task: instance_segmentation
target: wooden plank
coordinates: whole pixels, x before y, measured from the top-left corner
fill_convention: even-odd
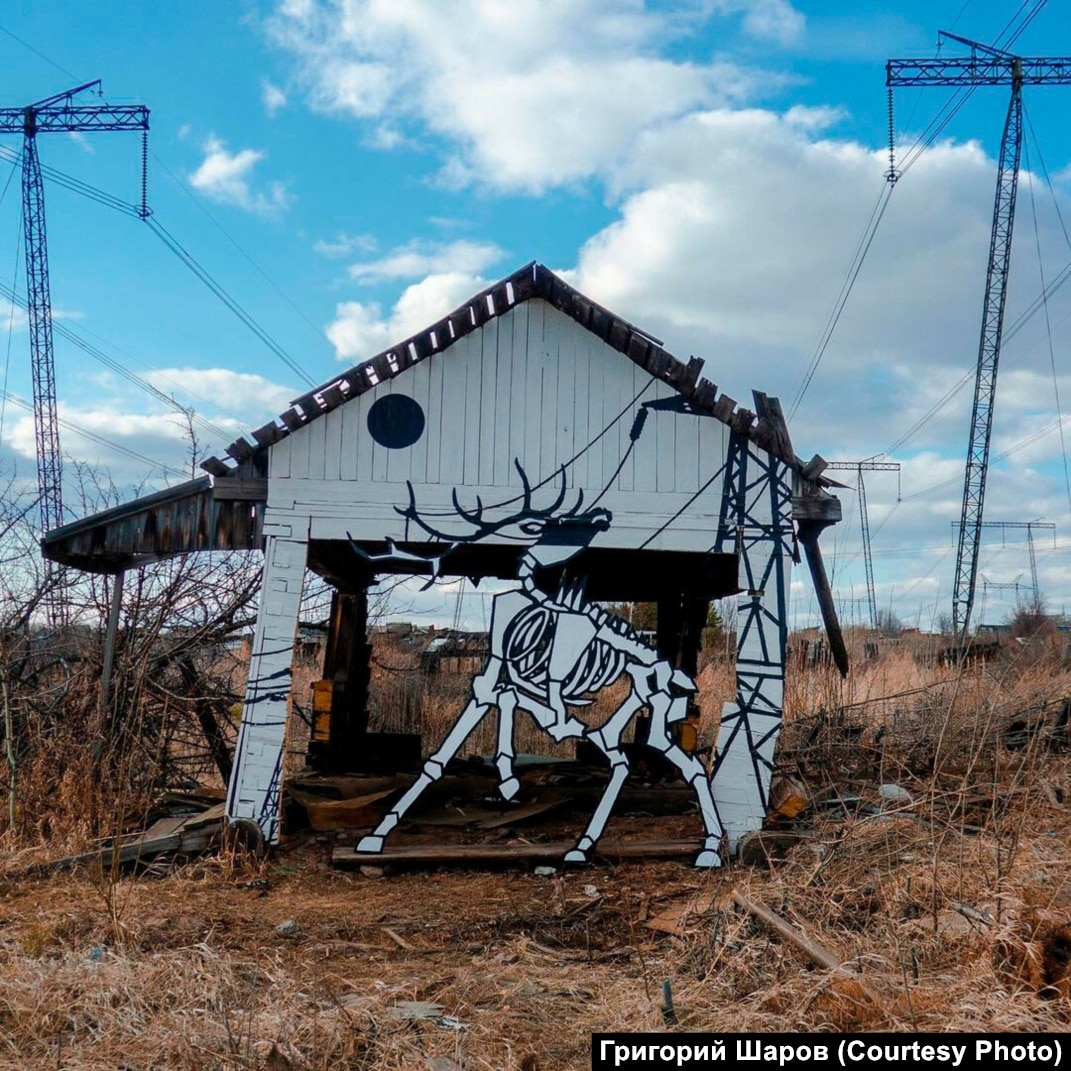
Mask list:
[[[658,424],[661,419],[657,411],[647,410],[643,431],[634,448],[635,456],[633,486],[634,491],[644,493],[656,492],[657,488],[658,456]],[[644,396],[640,403],[654,397],[654,389],[650,389]],[[639,376],[649,380],[647,373],[641,369],[637,369]],[[637,384],[637,391],[642,383],[642,378]],[[630,418],[630,430],[632,422]]]
[[[589,344],[587,349],[588,377],[587,401],[588,405],[586,445],[592,442],[605,427],[607,407],[605,397],[605,379],[614,356],[606,345]],[[601,491],[612,469],[608,473],[604,468],[602,440],[589,447],[585,454],[584,485],[596,493]]]
[[[290,444],[291,453],[290,466],[290,478],[295,479],[309,479],[309,450],[310,446],[309,427],[303,427],[290,435],[287,440]]]
[[[269,449],[269,479],[285,479],[290,477],[291,468],[292,440],[293,436],[289,435]]]
[[[212,819],[188,826],[184,822],[170,833],[148,835],[149,831],[104,848],[35,865],[22,872],[27,875],[73,870],[87,866],[120,867],[152,859],[165,854],[198,854],[208,849],[220,832],[222,819],[217,815]],[[163,828],[163,820],[151,829]]]
[[[541,478],[540,465],[540,447],[543,418],[542,408],[543,388],[544,311],[547,307],[545,302],[537,301],[529,304],[528,317],[527,354],[523,397],[519,399],[522,409],[524,435],[519,457],[531,482],[535,483]]]
[[[267,501],[268,480],[264,478],[251,478],[217,477],[213,480],[212,495],[213,499],[217,501]]]
[[[588,332],[578,332],[575,336],[567,370],[571,384],[572,404],[571,408],[572,442],[568,456],[561,459],[565,461],[580,453],[590,440],[588,420],[588,396],[589,386],[588,373],[590,346],[600,344]],[[587,452],[581,454],[568,470],[570,487],[582,487],[586,485],[587,463]]]
[[[692,493],[698,490],[700,484],[699,477],[699,423],[703,418],[688,414],[680,414],[673,418],[675,437],[675,474],[673,490]]]
[[[460,474],[457,482],[470,485],[479,483],[482,406],[482,378],[485,373],[483,362],[483,343],[486,332],[493,329],[493,324],[472,333],[465,341],[461,350],[453,356],[450,374],[460,377],[464,389],[462,410],[458,413],[444,412],[444,418],[454,430],[452,441],[460,445],[462,452]]]
[[[734,903],[743,910],[753,915],[768,929],[800,951],[817,967],[841,973],[847,973],[841,959],[760,902],[751,898],[735,888],[731,895]],[[885,1002],[854,970],[849,976],[851,986],[861,1003],[867,1002],[879,1006]]]
[[[479,336],[481,347],[479,366],[479,401],[478,455],[475,474],[476,482],[483,484],[494,484],[495,442],[497,418],[499,364],[498,359],[498,342],[501,320],[496,318],[484,327]],[[504,307],[504,294],[501,299]]]
[[[557,468],[570,460],[575,452],[575,397],[577,385],[576,368],[576,358],[577,348],[585,331],[576,324],[568,320],[568,330],[561,333],[559,340],[556,366],[556,430],[553,465]],[[567,485],[573,486],[574,474],[571,466],[566,472]]]
[[[736,401],[724,393],[715,404],[713,412],[715,417],[721,421],[728,423],[735,409]]]
[[[463,481],[463,439],[456,438],[462,431],[457,414],[464,414],[464,371],[458,369],[458,359],[468,341],[467,335],[464,340],[454,344],[450,352],[434,359],[442,362],[441,405],[436,420],[439,440],[438,473],[439,483],[455,487]]]
[[[676,424],[680,418],[670,413],[654,411],[649,418],[649,423],[655,425],[646,432],[656,431],[657,441],[657,457],[656,461],[657,477],[657,491],[662,494],[673,492],[677,481],[676,470],[677,462],[676,455],[677,443]],[[659,399],[672,397],[672,391],[660,382],[652,393]]]
[[[323,456],[324,478],[330,480],[337,480],[341,478],[341,463],[343,420],[343,413],[341,408],[336,408],[324,416],[320,421],[324,426],[324,441]]]
[[[541,479],[550,475],[557,469],[557,449],[560,430],[560,419],[558,395],[559,355],[563,334],[576,330],[576,325],[562,314],[544,307],[542,342],[539,352],[540,360],[540,440],[538,460],[538,471]]]
[[[635,450],[632,446],[630,435],[635,412],[634,408],[619,420],[611,435],[617,441],[618,459],[614,467],[624,459],[617,479],[618,487],[623,491],[633,491],[635,487]],[[619,361],[617,367],[620,380],[620,389],[612,417],[615,418],[629,405],[639,392],[642,377],[647,378],[643,369],[636,365]]]
[[[387,483],[390,450],[371,439],[370,433],[365,432],[365,436],[371,443],[372,448],[371,457],[371,478],[374,483]],[[378,400],[393,393],[394,383],[389,381],[380,384],[367,396],[369,408]]]
[[[526,394],[530,388],[528,378],[530,313],[534,303],[530,301],[516,308],[512,344],[512,385],[509,414],[506,485],[516,484],[517,478],[513,464],[515,458],[523,458],[526,431],[525,427],[527,412]]]
[[[327,800],[322,797],[295,789],[291,786],[288,790],[290,796],[304,807],[312,829],[319,832],[373,825],[381,818],[385,807],[373,806],[395,792],[395,786],[357,797],[338,800]]]
[[[552,797],[548,795],[527,804],[521,805],[500,815],[482,820],[478,824],[480,829],[496,829],[519,823],[547,813],[559,807],[566,802],[566,796]]]
[[[518,311],[514,309],[497,321],[498,326],[496,356],[496,384],[492,470],[492,484],[497,487],[509,487],[513,470],[510,452],[510,430],[513,378],[515,369],[514,362],[514,336],[518,318]]]
[[[338,410],[337,416],[341,421],[342,427],[339,445],[340,458],[339,463],[339,478],[343,481],[356,480],[358,472],[358,454],[366,445],[358,440],[362,429],[361,414],[362,408],[359,400],[352,398]]]
[[[427,429],[425,433],[427,437],[427,483],[440,483],[442,471],[442,434],[443,370],[447,364],[447,356],[437,354],[427,359]]]
[[[359,853],[349,846],[337,846],[332,853],[331,865],[341,868],[355,868],[367,865],[418,863],[465,863],[546,860],[562,860],[574,843],[564,842],[537,844],[477,845],[447,844],[408,845],[392,848],[388,845],[382,853]],[[614,859],[637,858],[680,858],[696,854],[701,846],[700,840],[659,840],[633,842],[601,841],[593,854],[596,858]]]

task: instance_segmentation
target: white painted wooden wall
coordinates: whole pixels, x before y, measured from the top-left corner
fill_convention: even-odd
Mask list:
[[[692,503],[688,501],[724,464],[729,429],[713,418],[653,410],[644,431],[618,476],[613,475],[628,446],[634,415],[643,402],[676,397],[676,393],[543,300],[528,300],[405,372],[315,420],[271,448],[268,507],[277,519],[289,514],[309,518],[311,539],[404,538],[404,523],[392,507],[408,504],[406,481],[412,481],[421,510],[449,511],[454,487],[464,506],[501,501],[521,490],[513,459],[518,458],[533,484],[550,476],[562,465],[577,458],[565,471],[569,488],[583,490],[589,503],[613,480],[600,504],[613,512],[613,524],[593,545],[611,547],[637,547],[682,508],[683,512],[649,549],[704,551],[713,544],[722,487],[720,476]],[[428,420],[424,433],[413,446],[391,450],[374,443],[367,426],[369,407],[386,393],[404,393],[419,402]],[[554,497],[550,485],[536,494],[535,504],[547,504]],[[611,429],[588,450],[583,449],[610,424]]]

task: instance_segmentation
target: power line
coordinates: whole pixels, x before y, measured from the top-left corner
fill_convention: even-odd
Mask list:
[[[62,73],[71,78],[73,82],[78,82],[79,78],[30,44],[5,27],[0,26],[0,32],[11,38],[23,47]]]
[[[53,330],[89,356],[122,378],[183,415],[189,416],[203,429],[225,440],[230,437],[231,432],[211,422],[180,403],[79,335],[60,321],[53,319]],[[26,301],[4,283],[0,283],[0,294],[10,302],[13,310],[17,306],[26,311]]]
[[[66,429],[91,440],[99,445],[160,470],[166,474],[187,478],[188,473],[146,456],[96,433],[66,418],[58,417],[58,423]],[[32,413],[34,406],[8,391],[4,390],[2,396],[4,400]]]
[[[892,194],[893,185],[886,182],[876,201],[858,242],[855,253],[843,280],[840,289],[821,332],[810,362],[790,407],[789,420],[793,417],[802,402],[832,338],[870,249]]]
[[[820,335],[810,362],[790,406],[789,419],[794,416],[806,393],[835,331],[849,297],[868,254],[897,180],[904,175],[934,142],[966,103],[978,86],[971,86],[952,95],[909,150],[899,170],[890,169],[886,186],[876,201],[832,308]],[[1035,7],[1007,42],[1008,48],[1031,23],[1047,0],[1035,0]],[[1005,35],[1031,1],[1025,0],[1023,4],[1001,32],[997,40]],[[892,139],[892,97],[890,88],[890,142]]]
[[[194,195],[188,184],[181,181],[160,158],[154,151],[152,157],[179,188],[196,206],[250,264],[316,334],[320,341],[330,341],[323,329],[312,321],[305,313],[260,265],[251,255],[222,225],[199,198]]]
[[[145,219],[145,223],[170,251],[174,253],[206,287],[280,359],[284,364],[310,387],[316,387],[316,382],[305,370],[215,279],[178,241],[158,220],[151,216]]]
[[[1063,417],[1061,408],[1057,373],[1052,334],[1052,328],[1047,299],[1043,305],[1055,401],[1057,412],[1064,474],[1069,506],[1071,506],[1071,473],[1069,469],[1067,452],[1063,429]],[[1024,147],[1026,157],[1026,167],[1039,272],[1043,295],[1046,288],[1046,282],[1040,242],[1034,187],[1029,160],[1029,138]]]
[[[6,411],[6,394],[9,378],[14,327],[14,317],[16,304],[13,299],[10,304],[8,333],[2,389],[5,397],[0,398],[0,443],[2,443],[3,429]],[[23,220],[20,213],[17,234],[15,261],[13,272],[13,282],[17,288],[19,266],[21,255],[21,248]]]
[[[196,259],[155,217],[145,217],[146,224],[171,252],[177,256],[210,291],[282,361],[287,367],[310,387],[316,386],[316,382],[305,370]],[[94,202],[134,218],[142,218],[139,210],[136,206],[54,168],[42,166],[42,172],[51,181]],[[0,145],[0,158],[11,159],[16,154],[9,148]]]

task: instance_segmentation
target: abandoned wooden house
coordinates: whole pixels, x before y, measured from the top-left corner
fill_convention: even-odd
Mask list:
[[[707,834],[698,862],[714,866],[723,834],[730,850],[763,820],[782,708],[791,564],[804,547],[835,660],[845,673],[846,661],[816,539],[841,513],[818,456],[805,463],[794,454],[779,402],[755,391],[755,413],[739,406],[701,374],[702,360],[678,361],[654,338],[580,294],[540,264],[529,264],[433,325],[298,398],[282,416],[203,464],[208,475],[54,530],[43,541],[47,557],[76,568],[118,574],[171,555],[237,549],[264,550],[264,571],[245,703],[226,807],[229,820],[256,823],[269,843],[278,838],[280,781],[299,601],[307,569],[321,575],[335,589],[309,764],[329,772],[358,768],[370,741],[367,718],[369,587],[386,574],[514,580],[513,588],[494,597],[487,656],[473,679],[471,700],[444,741],[427,741],[420,778],[358,849],[374,853],[422,790],[435,780],[478,722],[492,713],[498,721],[496,764],[505,798],[515,791],[512,735],[515,716],[530,716],[555,739],[583,738],[604,752],[611,770],[605,797],[569,858],[584,859],[596,843],[629,767],[619,746],[623,732],[642,711],[647,742],[663,752],[695,790]],[[701,633],[711,600],[738,595],[737,696],[726,706],[710,764],[690,754],[678,725],[688,718]],[[582,724],[583,698],[624,675],[632,682],[626,701],[598,731]],[[656,650],[599,602],[657,602]]]

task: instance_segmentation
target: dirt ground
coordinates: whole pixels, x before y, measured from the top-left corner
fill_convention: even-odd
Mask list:
[[[697,871],[686,860],[607,863],[539,875],[533,866],[412,868],[375,873],[332,870],[330,851],[360,835],[295,831],[267,861],[218,855],[143,871],[28,874],[28,865],[92,845],[52,833],[0,844],[0,1068],[102,1071],[324,1071],[328,1069],[572,1071],[590,1067],[590,1036],[594,1031],[1066,1031],[1071,1024],[1071,672],[1064,663],[994,665],[963,674],[905,658],[863,665],[838,692],[824,692],[823,677],[795,675],[778,764],[805,788],[810,805],[780,830],[766,865]],[[407,821],[390,842],[557,842],[580,832],[587,812],[579,808],[491,829]],[[700,838],[698,818],[682,783],[685,815],[651,809],[653,780],[612,816],[608,839]],[[843,966],[824,969],[740,904],[743,898],[766,906]],[[670,982],[676,1021],[663,1018],[663,983]]]
[[[335,871],[326,864],[336,837],[303,833],[265,862],[215,857],[116,880],[88,873],[7,880],[0,901],[0,1066],[13,1068],[202,1069],[436,1068],[435,1056],[469,1069],[551,1071],[589,1067],[590,1034],[599,1030],[1067,1030],[1071,1017],[1066,971],[1071,954],[1069,858],[1071,762],[1053,757],[1017,806],[1028,819],[1012,847],[998,830],[941,817],[936,802],[841,808],[803,823],[804,838],[770,869],[739,866],[700,872],[683,861],[598,865],[539,877],[530,869],[427,869],[368,875]],[[820,970],[731,902],[734,888],[766,904],[847,964],[841,971]],[[666,1024],[662,1012],[662,982],[670,981],[678,1022]],[[659,832],[670,836],[676,821],[662,819]]]

